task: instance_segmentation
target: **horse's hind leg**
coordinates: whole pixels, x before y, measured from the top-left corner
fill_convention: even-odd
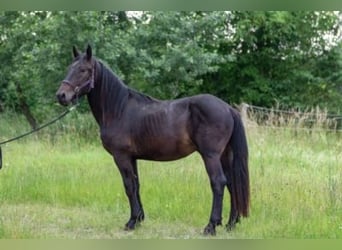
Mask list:
[[[221,166],[220,158],[220,154],[213,154],[207,155],[201,154],[204,161],[205,165],[210,181],[212,191],[213,195],[212,208],[209,222],[207,226],[205,227],[204,232],[205,235],[216,235],[216,226],[222,224],[222,205],[224,192],[224,188],[226,184],[226,179]]]
[[[230,194],[230,214],[228,222],[226,226],[227,230],[229,231],[235,228],[235,224],[239,222],[240,218],[239,211],[238,213],[236,202],[234,198],[233,191],[232,182],[233,172],[232,174],[233,168],[233,155],[231,149],[227,146],[221,157],[221,162],[223,169],[225,175],[227,180],[227,187]]]

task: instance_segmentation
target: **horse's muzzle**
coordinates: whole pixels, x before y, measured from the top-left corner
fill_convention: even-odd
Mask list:
[[[67,106],[75,101],[76,97],[76,94],[72,91],[68,92],[60,91],[61,92],[57,92],[56,95],[58,101],[61,105],[66,106]]]
[[[56,93],[56,96],[58,101],[61,105],[66,106],[73,102],[76,98],[76,93],[71,87],[69,84],[65,84],[64,80]]]
[[[58,101],[61,105],[66,106],[68,105],[68,102],[67,102],[65,93],[57,93],[56,96]]]

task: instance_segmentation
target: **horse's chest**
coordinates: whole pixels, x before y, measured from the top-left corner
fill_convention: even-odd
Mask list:
[[[132,141],[129,135],[126,131],[118,131],[115,129],[102,129],[101,132],[101,140],[103,145],[106,150],[112,154],[116,151],[118,150],[123,151],[133,151],[133,148]]]

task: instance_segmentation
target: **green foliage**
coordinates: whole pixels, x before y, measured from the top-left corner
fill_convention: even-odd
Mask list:
[[[272,12],[222,12],[141,12],[107,11],[99,12],[45,11],[19,12],[7,11],[0,13],[0,59],[3,63],[0,69],[0,112],[4,110],[12,110],[23,113],[27,119],[31,117],[40,122],[60,111],[54,96],[71,60],[71,46],[76,45],[82,50],[88,42],[92,45],[96,56],[108,64],[128,85],[158,98],[175,98],[205,92],[213,93],[229,102],[239,103],[243,101],[258,105],[271,106],[276,102],[289,107],[320,105],[329,109],[333,112],[338,112],[341,106],[342,66],[342,44],[340,39],[341,31],[339,24],[340,12],[286,12],[282,11]]]
[[[132,83],[137,82],[142,89],[151,94],[163,98],[173,98],[198,93],[199,89],[203,82],[201,77],[207,73],[216,72],[220,63],[225,62],[225,56],[217,53],[217,48],[223,29],[219,24],[224,22],[224,16],[217,12],[203,13],[173,12],[146,12],[142,18],[143,22],[138,25],[138,29],[135,34],[133,44],[136,51],[137,65]],[[210,49],[206,48],[210,45]]]
[[[320,105],[328,107],[332,110],[338,110],[342,103],[333,101],[337,96],[341,96],[341,90],[336,87],[342,85],[340,80],[341,72],[337,67],[326,67],[326,66],[338,63],[341,51],[340,42],[336,33],[339,28],[337,16],[330,12],[233,12],[229,17],[229,22],[231,26],[232,39],[227,39],[221,46],[221,53],[231,53],[235,56],[235,60],[224,63],[217,73],[210,76],[208,80],[216,79],[227,84],[225,88],[212,88],[219,95],[226,95],[231,101],[239,103],[243,101],[263,106],[272,106],[276,101],[284,105],[294,107],[301,106]],[[318,73],[322,71],[329,72],[323,76]],[[327,75],[335,75],[334,80]],[[327,65],[323,68],[319,67],[323,64]],[[328,36],[332,41],[327,41]],[[325,85],[325,89],[319,88]]]

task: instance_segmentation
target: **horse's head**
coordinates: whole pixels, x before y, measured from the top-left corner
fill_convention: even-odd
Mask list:
[[[70,66],[66,78],[62,82],[56,94],[59,103],[66,106],[76,101],[80,97],[90,92],[94,86],[95,64],[95,60],[92,56],[92,50],[89,44],[85,53],[81,55],[78,51],[74,45],[73,49],[74,61]]]

